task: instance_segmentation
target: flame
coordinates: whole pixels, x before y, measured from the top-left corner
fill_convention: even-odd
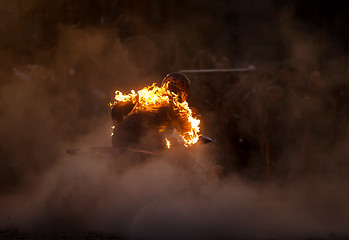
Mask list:
[[[166,143],[166,147],[169,149],[171,146],[171,145],[170,141],[166,138],[165,139]]]
[[[199,139],[199,134],[200,130],[199,123],[200,125],[200,120],[193,116],[193,113],[186,101],[180,103],[178,95],[172,92],[168,89],[167,85],[160,87],[156,86],[156,83],[154,83],[150,86],[145,87],[136,93],[133,89],[129,94],[125,95],[119,91],[115,91],[115,101],[109,105],[112,107],[120,102],[132,102],[136,105],[129,114],[140,111],[156,112],[160,107],[169,106],[171,107],[174,114],[178,119],[180,123],[176,127],[186,147],[196,143]],[[162,127],[159,131],[163,130]]]

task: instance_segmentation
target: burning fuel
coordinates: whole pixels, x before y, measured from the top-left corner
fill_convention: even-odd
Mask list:
[[[166,143],[166,147],[169,148],[171,147],[171,145],[170,141],[166,138],[165,139]]]
[[[136,93],[133,89],[129,94],[126,95],[119,91],[115,91],[115,101],[109,105],[113,109],[119,108],[117,109],[123,108],[120,106],[132,106],[129,113],[122,117],[121,121],[125,118],[134,114],[147,112],[152,113],[164,112],[161,117],[165,117],[164,125],[159,126],[159,132],[164,132],[168,127],[173,127],[177,129],[182,139],[184,146],[188,147],[198,142],[199,138],[200,129],[199,125],[200,121],[193,113],[189,106],[187,101],[181,99],[178,93],[171,91],[170,82],[167,82],[160,87],[154,83],[150,86],[145,87]],[[165,144],[169,148],[170,145],[168,139]]]

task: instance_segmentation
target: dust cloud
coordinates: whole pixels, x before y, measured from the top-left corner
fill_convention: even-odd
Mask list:
[[[202,163],[203,158],[200,152],[208,149],[197,149],[184,159],[177,153],[165,153],[148,159],[143,163],[129,163],[135,160],[124,155],[113,158],[90,156],[61,157],[56,164],[39,177],[37,184],[2,197],[0,206],[6,206],[2,212],[2,227],[18,227],[22,229],[33,231],[99,231],[127,236],[132,239],[175,239],[182,238],[186,239],[239,238],[267,239],[265,238],[300,239],[309,236],[338,238],[346,236],[348,215],[346,204],[348,196],[343,182],[333,177],[320,179],[316,177],[296,182],[281,185],[271,182],[258,184],[249,182],[233,175],[220,180],[216,173],[209,172],[213,165]]]

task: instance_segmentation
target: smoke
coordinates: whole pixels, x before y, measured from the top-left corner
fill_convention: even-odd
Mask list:
[[[313,71],[322,65],[318,61],[325,49],[322,45],[314,43],[314,36],[320,33],[300,30],[301,23],[294,20],[294,11],[288,8],[278,13],[272,1],[263,1],[253,8],[239,0],[232,8],[224,10],[226,23],[216,17],[221,13],[221,4],[212,9],[214,15],[209,15],[207,9],[211,4],[207,2],[192,15],[184,16],[178,22],[169,24],[168,28],[176,34],[159,39],[135,36],[126,40],[111,28],[84,27],[57,25],[57,42],[47,47],[32,47],[35,36],[24,39],[31,43],[28,50],[16,49],[17,43],[24,44],[17,35],[8,38],[1,49],[0,132],[0,229],[19,228],[28,231],[47,232],[66,231],[98,231],[111,233],[133,239],[226,239],[230,238],[251,239],[303,239],[309,237],[337,239],[347,237],[349,216],[347,185],[346,138],[337,147],[339,165],[332,165],[317,142],[308,152],[308,166],[302,166],[302,161],[289,147],[275,164],[275,178],[252,180],[237,173],[221,162],[222,157],[235,163],[238,156],[232,147],[222,147],[222,138],[211,144],[157,153],[142,160],[144,156],[134,152],[120,154],[94,151],[91,147],[110,146],[110,127],[112,123],[108,106],[116,89],[126,92],[159,81],[170,70],[194,67],[197,50],[222,53],[229,52],[230,64],[254,63],[266,69],[275,69],[275,59],[279,57],[277,50],[270,51],[274,44],[285,43],[284,56],[292,65]],[[277,19],[280,26],[265,26],[259,19],[264,15],[249,19],[258,8],[278,14],[269,14],[270,19]],[[206,124],[202,132],[209,132],[214,135],[219,124],[217,112],[210,112],[202,117],[213,117],[215,125]],[[146,24],[136,17],[133,23],[137,32],[145,31]],[[313,101],[306,110],[322,107],[322,103]],[[263,158],[259,156],[252,156],[258,166],[263,165]],[[240,38],[236,39],[230,24],[239,29]],[[230,33],[225,35],[214,26],[221,25]],[[65,150],[79,148],[76,155],[69,155]],[[266,44],[255,48],[250,48],[259,40]],[[255,124],[249,115],[244,125]],[[338,66],[337,61],[333,60],[330,66]],[[15,46],[7,47],[13,39]],[[240,21],[233,15],[240,13]],[[293,107],[303,105],[295,101]],[[171,55],[167,62],[161,60]],[[228,45],[232,40],[237,46]],[[333,75],[326,71],[325,77]],[[200,85],[199,79],[192,83]],[[269,30],[278,28],[278,33]],[[202,4],[194,1],[194,6]]]
[[[209,174],[201,168],[197,168],[187,161],[195,161],[198,165],[202,159],[191,156],[182,163],[178,163],[179,155],[173,152],[148,159],[143,163],[123,165],[122,161],[134,161],[125,155],[114,158],[83,156],[62,157],[59,162],[40,177],[39,183],[29,191],[24,189],[17,193],[1,198],[1,205],[6,207],[2,212],[2,227],[16,226],[34,231],[100,231],[125,235],[132,239],[158,239],[163,238],[176,239],[180,237],[185,239],[240,238],[253,238],[257,239],[274,238],[302,239],[309,236],[324,237],[338,236],[343,237],[347,230],[348,210],[345,206],[348,198],[347,192],[343,191],[345,182],[334,179],[308,179],[300,182],[278,186],[272,183],[262,184],[249,183],[233,176],[220,181],[214,174]]]

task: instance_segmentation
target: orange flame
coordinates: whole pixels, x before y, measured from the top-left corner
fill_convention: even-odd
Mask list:
[[[193,116],[193,113],[186,101],[182,102],[178,101],[178,96],[174,93],[168,90],[167,86],[159,87],[154,83],[150,86],[145,87],[136,93],[133,89],[129,94],[125,95],[119,91],[115,91],[115,102],[110,104],[110,108],[111,107],[120,102],[133,102],[135,106],[130,114],[134,112],[141,111],[146,111],[155,112],[161,107],[167,106],[171,106],[172,110],[179,119],[182,124],[177,129],[186,147],[196,143],[199,139],[199,134],[200,130],[199,123],[200,125],[200,120]]]
[[[170,141],[166,138],[165,139],[166,143],[166,147],[169,149],[171,146],[171,145]]]

